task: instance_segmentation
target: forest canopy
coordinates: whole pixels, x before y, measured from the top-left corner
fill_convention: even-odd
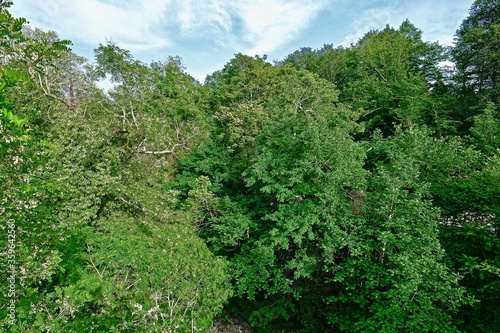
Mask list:
[[[499,0],[476,0],[458,30],[452,47],[422,40],[422,31],[406,19],[400,26],[371,31],[347,48],[325,44],[319,49],[304,47],[271,64],[265,56],[237,54],[201,84],[187,72],[178,56],[145,64],[113,41],[96,46],[93,62],[72,52],[69,40],[61,40],[55,32],[36,29],[10,13],[11,2],[0,0],[0,274],[2,278],[0,305],[0,332],[205,332],[217,322],[245,321],[257,332],[498,332],[500,320],[500,4]],[[115,85],[106,92],[97,85],[102,78],[109,77]]]

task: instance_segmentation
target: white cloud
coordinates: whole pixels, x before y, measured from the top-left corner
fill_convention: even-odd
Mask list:
[[[91,0],[80,1],[57,0],[46,3],[33,0],[20,0],[15,6],[23,9],[35,26],[62,32],[63,38],[70,36],[74,40],[93,45],[103,41],[107,37],[120,42],[122,47],[135,51],[163,48],[173,45],[176,40],[201,38],[212,39],[217,44],[246,53],[260,54],[274,50],[297,36],[331,0],[246,0],[242,1],[218,0]],[[233,22],[238,22],[242,25],[235,28]],[[180,35],[174,36],[172,31],[179,31]],[[163,29],[154,29],[162,25]]]
[[[207,0],[203,1],[189,0],[179,0],[174,2],[172,9],[177,12],[177,23],[184,38],[196,38],[202,37],[212,39],[216,45],[246,53],[255,54],[260,54],[274,50],[292,39],[310,24],[315,15],[331,1],[327,0],[247,0],[243,1],[219,0]]]
[[[355,19],[349,24],[348,33],[342,40],[340,45],[347,46],[356,41],[363,36],[370,30],[382,29],[388,24],[397,29],[403,21],[407,19],[417,27],[423,31],[423,39],[426,41],[438,41],[443,45],[451,45],[455,31],[459,26],[462,21],[467,15],[467,10],[470,0],[455,0],[451,2],[447,0],[398,1],[369,1],[368,0],[359,4],[359,12],[354,15]]]
[[[433,41],[439,41],[441,45],[450,45],[453,43],[454,35],[463,20],[468,14],[468,8],[472,1],[468,0],[456,0],[452,2],[448,2],[444,0],[427,0],[421,5],[412,4],[409,10],[412,14],[411,22],[423,30],[423,36],[424,40]]]
[[[230,32],[232,25],[231,14],[228,9],[230,1],[206,0],[207,1],[185,0],[178,0],[174,6],[177,13],[177,21],[184,35],[194,37],[197,35],[208,35],[216,31],[220,33],[225,33]]]
[[[97,46],[98,42],[103,42],[106,37],[122,42],[122,47],[138,50],[148,48],[168,47],[170,40],[160,34],[151,33],[151,27],[162,21],[169,1],[161,0],[136,1],[110,0],[105,2],[96,0],[77,1],[59,0],[48,2],[42,2],[30,0],[20,0],[13,8],[19,7],[33,24],[38,27],[58,31],[62,38],[66,38],[70,36],[73,41]]]
[[[294,1],[272,0],[256,0],[252,1],[245,1],[239,4],[238,8],[239,16],[244,25],[243,40],[251,46],[245,51],[250,54],[261,54],[272,51],[292,40],[312,22],[317,14],[328,5],[329,1],[307,0]]]
[[[168,53],[183,56],[189,72],[201,73],[197,77],[219,67],[237,51],[251,55],[264,54],[279,58],[301,47],[331,42],[346,46],[356,41],[371,29],[383,29],[386,24],[397,27],[407,18],[424,32],[424,39],[433,41],[438,39],[443,44],[450,44],[461,21],[466,15],[471,0],[423,0],[419,1],[399,0],[49,0],[16,0],[12,9],[13,15],[26,17],[36,26],[46,30],[55,30],[61,38],[73,40],[75,52],[91,58],[91,50],[110,37],[143,61],[158,60]]]
[[[397,10],[392,7],[379,7],[365,10],[359,13],[356,19],[350,24],[349,31],[350,33],[342,39],[340,45],[344,46],[348,46],[352,43],[356,42],[368,32],[372,30],[382,30],[387,24],[394,25],[393,21],[397,14]],[[397,25],[398,25],[403,21],[400,21]]]

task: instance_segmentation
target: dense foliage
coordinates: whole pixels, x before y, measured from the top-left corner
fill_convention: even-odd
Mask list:
[[[1,277],[0,332],[203,332],[218,319],[241,318],[259,332],[497,332],[500,325],[500,102],[499,68],[500,4],[497,0],[477,0],[456,34],[456,44],[450,49],[422,40],[422,32],[407,20],[398,27],[369,32],[351,47],[302,48],[273,65],[264,57],[238,54],[201,84],[186,73],[178,56],[146,65],[112,41],[96,47],[94,64],[70,51],[71,42],[59,39],[55,33],[31,28],[9,14],[10,1],[0,1],[0,151]],[[107,93],[96,86],[99,79],[108,78],[115,84]],[[440,66],[444,60],[452,60],[454,68]]]

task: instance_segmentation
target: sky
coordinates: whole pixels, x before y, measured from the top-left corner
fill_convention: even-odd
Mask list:
[[[57,32],[60,38],[72,40],[72,51],[93,61],[95,48],[109,40],[117,42],[120,47],[131,51],[135,58],[147,63],[164,60],[169,56],[181,56],[187,72],[201,82],[210,74],[220,69],[237,53],[262,56],[267,55],[270,61],[283,59],[289,54],[302,47],[321,48],[325,43],[337,46],[349,46],[370,30],[383,29],[387,24],[396,28],[406,19],[422,30],[424,41],[438,41],[442,45],[452,45],[455,33],[468,12],[473,0],[49,0],[15,0],[10,12],[16,17],[25,17],[32,26]]]

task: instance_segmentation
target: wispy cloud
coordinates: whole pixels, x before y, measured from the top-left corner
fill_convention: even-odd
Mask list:
[[[423,0],[419,1],[399,0],[79,0],[16,0],[12,9],[13,15],[27,17],[35,26],[47,30],[55,30],[63,38],[73,40],[75,52],[92,58],[92,49],[110,37],[143,61],[158,60],[166,54],[179,55],[183,57],[190,72],[200,79],[206,74],[218,69],[236,52],[252,55],[268,54],[272,59],[279,59],[301,47],[331,43],[347,46],[356,41],[371,29],[382,29],[388,24],[397,28],[407,18],[424,32],[424,39],[432,41],[438,40],[443,44],[451,44],[455,30],[466,16],[471,0]]]
[[[352,16],[355,18],[349,23],[348,32],[341,41],[341,45],[346,46],[356,41],[370,30],[382,29],[388,24],[393,27],[397,28],[404,20],[408,19],[418,28],[423,30],[423,39],[427,41],[438,41],[443,45],[450,45],[453,40],[453,35],[463,19],[467,16],[467,10],[470,0],[455,0],[452,2],[448,0],[397,1],[393,0],[388,1],[372,0],[367,0],[358,2],[357,7],[358,12]]]
[[[468,14],[468,9],[473,1],[469,0],[454,0],[453,2],[444,0],[425,0],[420,6],[413,2],[408,9],[412,14],[412,22],[418,27],[423,27],[424,39],[431,41],[438,41],[443,45],[452,45],[455,33],[462,21]]]
[[[348,29],[349,33],[341,41],[340,45],[344,46],[348,46],[352,43],[354,43],[362,37],[368,32],[372,30],[379,30],[384,28],[388,24],[393,26],[395,17],[399,17],[398,12],[394,7],[385,6],[374,9],[364,9],[359,12],[355,20],[351,22]]]
[[[216,0],[207,0],[203,1],[191,0],[176,0],[171,9],[177,14],[177,20],[176,22],[179,26],[182,34],[186,37],[194,37],[211,35],[212,33],[217,32],[220,34],[230,33],[232,26],[232,21],[230,9],[229,7],[230,1]]]
[[[151,27],[163,19],[168,2],[164,0],[133,1],[115,0],[102,1],[94,0],[78,1],[60,0],[52,1],[47,3],[29,0],[21,1],[15,5],[25,6],[24,11],[29,13],[28,18],[35,26],[58,31],[62,37],[71,36],[73,40],[95,46],[106,38],[112,38],[121,42],[123,46],[136,49],[166,47],[170,44],[169,39],[150,32]]]
[[[278,48],[297,37],[297,35],[311,24],[317,14],[329,4],[329,1],[313,0],[286,1],[278,0],[258,0],[240,2],[237,9],[239,17],[243,24],[243,32],[242,39],[248,45],[246,52],[252,54],[260,54],[272,51]]]
[[[215,45],[251,54],[262,54],[278,48],[292,39],[310,24],[316,15],[329,4],[332,0],[247,0],[243,1],[217,0],[198,1],[194,0],[180,0],[174,2],[172,9],[177,12],[177,23],[184,38],[212,38]]]
[[[215,45],[236,49],[242,52],[254,54],[261,54],[278,48],[292,39],[310,24],[314,17],[332,0],[258,0],[254,1],[208,0],[90,0],[82,1],[56,0],[47,4],[33,0],[19,0],[18,6],[24,6],[26,11],[30,12],[30,19],[35,25],[60,31],[87,44],[95,44],[108,37],[121,42],[124,47],[140,51],[171,46],[179,39],[193,39],[200,38],[213,39]]]

